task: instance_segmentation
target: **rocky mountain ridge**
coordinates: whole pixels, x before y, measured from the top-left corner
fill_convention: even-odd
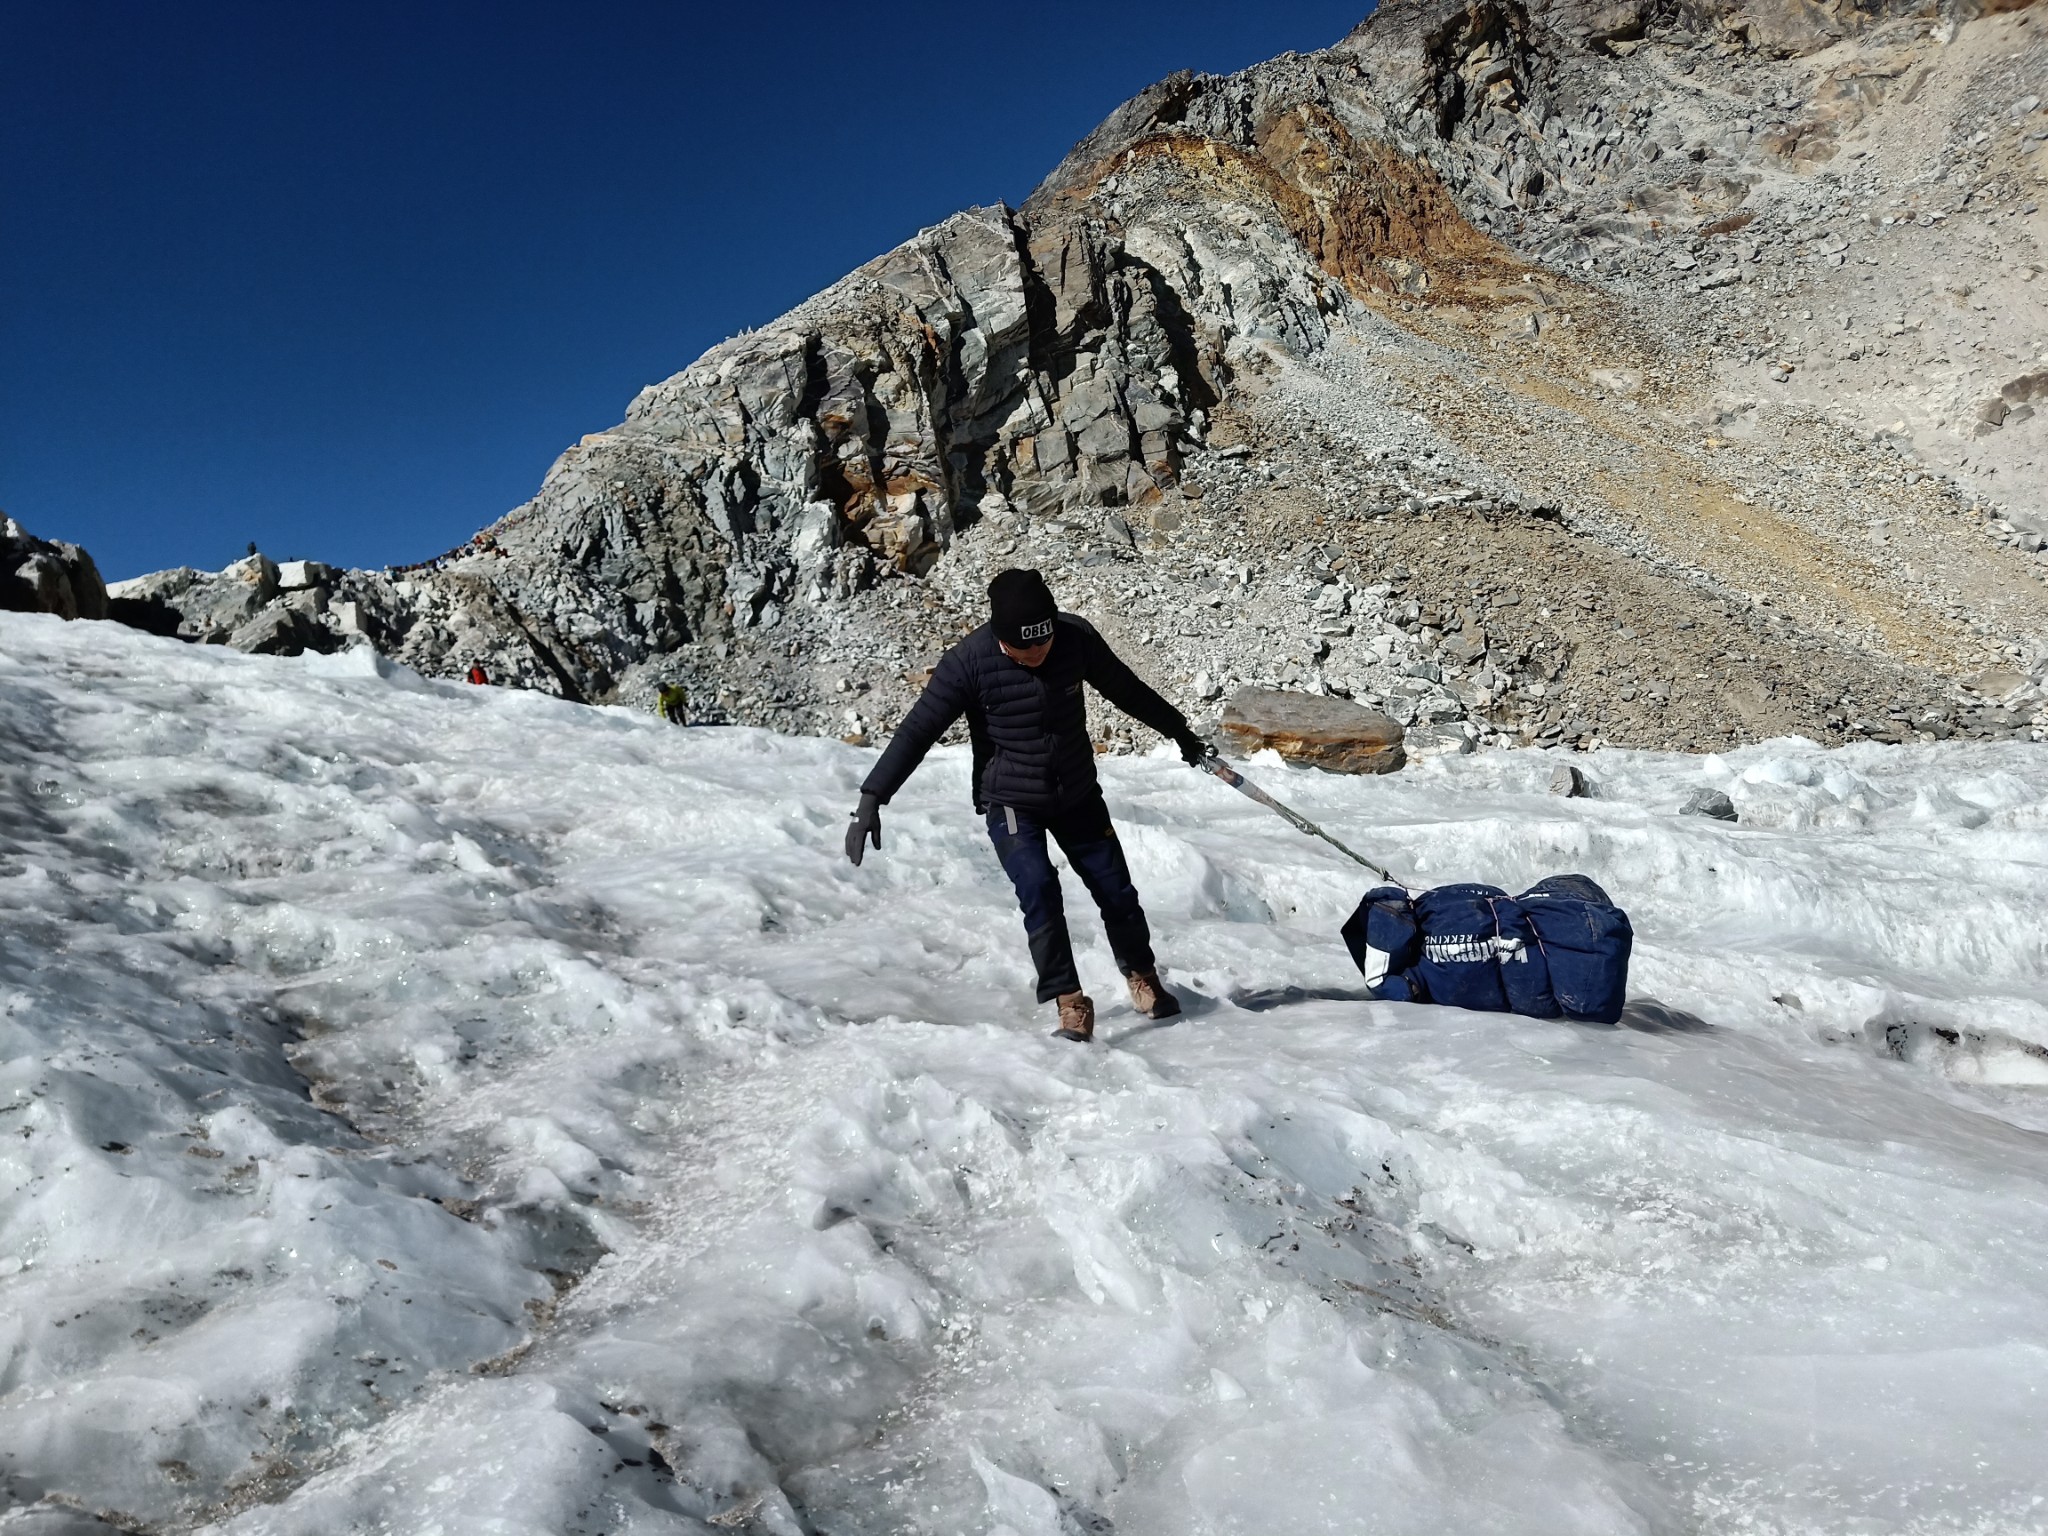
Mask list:
[[[1423,750],[1526,740],[1704,746],[1796,730],[1819,738],[2035,732],[2048,656],[2042,474],[2028,419],[2048,390],[2048,317],[2035,290],[2048,60],[2028,10],[1985,14],[1931,6],[1462,4],[1399,0],[1332,47],[1223,77],[1176,75],[1118,108],[1023,205],[960,213],[636,397],[621,424],[565,451],[531,502],[423,569],[284,572],[257,557],[225,573],[165,572],[114,589],[191,636],[275,651],[367,640],[421,670],[632,703],[681,685],[694,716],[860,736],[888,729],[945,643],[980,619],[982,583],[1003,564],[1035,564],[1192,710],[1247,682],[1345,694],[1393,712]]]

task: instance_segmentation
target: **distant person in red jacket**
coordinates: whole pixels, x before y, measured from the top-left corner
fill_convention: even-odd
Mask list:
[[[480,664],[474,664],[468,669],[467,678],[468,682],[474,685],[485,686],[489,684],[489,679],[485,671]]]

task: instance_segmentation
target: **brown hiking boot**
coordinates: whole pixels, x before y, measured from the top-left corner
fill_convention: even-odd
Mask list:
[[[1081,1043],[1087,1043],[1092,1040],[1094,1021],[1094,1005],[1085,993],[1077,990],[1058,997],[1059,1027],[1053,1032],[1056,1036]]]
[[[1182,1012],[1181,1004],[1175,995],[1163,986],[1155,971],[1129,972],[1125,977],[1133,1005],[1138,1013],[1152,1019],[1161,1019],[1177,1016]]]

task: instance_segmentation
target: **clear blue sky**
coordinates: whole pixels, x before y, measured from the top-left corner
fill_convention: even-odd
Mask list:
[[[531,495],[559,449],[619,420],[630,397],[744,326],[762,323],[869,257],[965,205],[1022,198],[1118,102],[1179,67],[1226,72],[1283,51],[1327,46],[1366,14],[1370,0],[1294,0],[1271,6],[1196,0],[1036,0],[1031,6],[615,3],[153,3],[149,0],[0,0],[0,506],[38,534],[86,543],[110,579],[178,563],[218,567],[255,539],[267,553],[365,566],[411,561],[452,546]]]

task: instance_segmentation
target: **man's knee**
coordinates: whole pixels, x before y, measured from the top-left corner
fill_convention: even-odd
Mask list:
[[[1028,913],[1038,910],[1056,913],[1062,909],[1062,899],[1057,870],[1052,863],[1042,838],[1008,836],[1000,827],[994,827],[991,834],[999,859],[1014,888],[1020,906]]]
[[[1067,851],[1078,872],[1082,875],[1098,905],[1105,911],[1139,911],[1139,899],[1120,845],[1112,833],[1101,838],[1068,846]]]
[[[1048,922],[1060,917],[1064,910],[1063,893],[1057,872],[1049,862],[1040,867],[1012,873],[1012,882],[1021,910],[1038,922]]]

